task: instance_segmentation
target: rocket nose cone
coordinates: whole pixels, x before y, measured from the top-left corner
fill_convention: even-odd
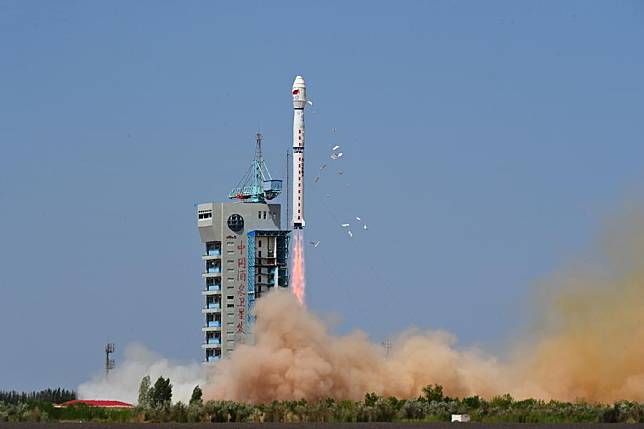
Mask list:
[[[293,84],[293,88],[305,88],[306,86],[305,82],[303,78],[303,77],[298,75],[295,79]]]

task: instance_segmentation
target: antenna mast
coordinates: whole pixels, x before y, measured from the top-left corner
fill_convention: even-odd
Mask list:
[[[115,365],[115,360],[110,358],[111,354],[115,352],[115,344],[113,343],[108,343],[105,347],[105,372],[106,378],[108,377],[109,373],[110,370],[114,369]]]

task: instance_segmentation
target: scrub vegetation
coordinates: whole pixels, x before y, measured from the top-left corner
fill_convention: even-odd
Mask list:
[[[149,377],[142,379],[138,405],[131,409],[109,409],[78,405],[56,409],[50,399],[59,398],[61,402],[75,398],[74,392],[55,390],[56,395],[38,394],[22,394],[2,392],[0,404],[0,422],[94,421],[101,422],[264,422],[442,422],[449,421],[452,414],[469,414],[472,421],[487,423],[644,423],[644,404],[626,401],[619,401],[612,404],[589,403],[582,401],[571,402],[545,401],[533,399],[515,400],[509,395],[497,396],[489,399],[473,396],[462,398],[452,398],[444,395],[442,385],[433,385],[425,387],[422,395],[415,399],[403,399],[379,396],[373,393],[367,394],[362,401],[340,400],[329,398],[315,402],[304,401],[275,401],[264,404],[249,404],[230,401],[203,401],[201,389],[197,385],[188,404],[180,402],[172,403],[172,385],[169,379],[160,377],[152,386]]]

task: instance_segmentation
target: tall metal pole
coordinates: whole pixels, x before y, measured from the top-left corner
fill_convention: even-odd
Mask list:
[[[285,201],[286,209],[286,223],[288,229],[291,220],[290,217],[290,209],[289,211],[290,203],[290,187],[291,185],[289,177],[290,155],[290,150],[287,150],[286,155],[286,185],[287,183],[286,190],[286,203]]]

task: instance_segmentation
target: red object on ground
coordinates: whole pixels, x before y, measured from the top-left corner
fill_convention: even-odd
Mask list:
[[[71,400],[56,406],[62,408],[77,405],[86,405],[92,407],[115,408],[133,408],[133,405],[125,402],[112,400]]]

